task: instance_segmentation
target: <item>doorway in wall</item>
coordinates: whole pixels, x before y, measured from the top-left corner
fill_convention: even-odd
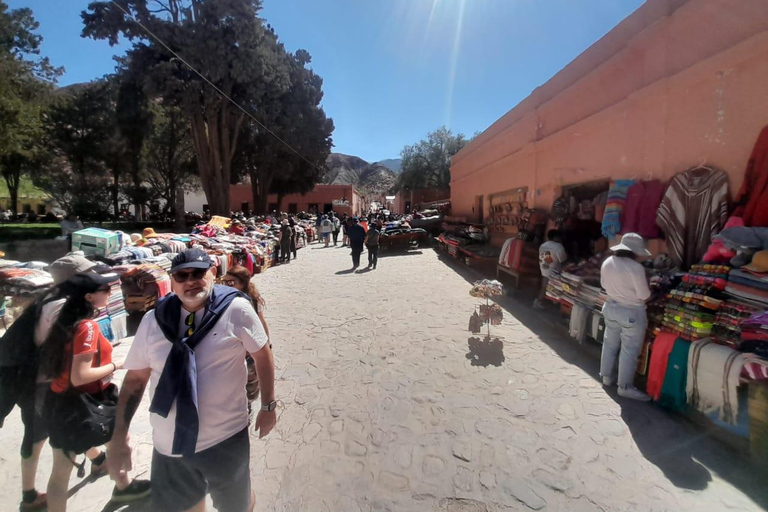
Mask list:
[[[484,223],[484,195],[480,195],[475,197],[474,212],[478,223]]]

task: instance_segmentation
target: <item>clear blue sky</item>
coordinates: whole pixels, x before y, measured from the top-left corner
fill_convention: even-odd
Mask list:
[[[262,15],[275,29],[289,50],[304,48],[313,55],[313,68],[325,79],[324,109],[335,121],[334,151],[360,156],[369,161],[398,157],[403,146],[415,142],[442,125],[467,135],[484,130],[643,3],[637,0],[267,0]],[[79,12],[88,5],[88,0],[6,0],[11,7],[31,6],[41,24],[40,31],[45,38],[43,50],[55,64],[67,68],[62,85],[90,80],[113,71],[112,56],[121,49],[110,48],[106,42],[82,39]]]

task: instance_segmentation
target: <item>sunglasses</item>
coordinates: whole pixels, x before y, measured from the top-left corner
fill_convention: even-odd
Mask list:
[[[221,284],[226,285],[224,286],[234,287],[237,283],[237,281],[233,279],[222,279]]]
[[[97,289],[97,292],[111,292],[111,287],[109,286],[104,286]]]
[[[202,280],[205,276],[209,269],[196,269],[188,272],[181,272],[183,271],[173,273],[172,276],[175,282],[181,284],[187,282],[190,278],[193,280]]]

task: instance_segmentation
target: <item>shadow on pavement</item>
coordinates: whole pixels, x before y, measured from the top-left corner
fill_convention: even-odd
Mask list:
[[[356,269],[354,268],[350,268],[350,269],[338,271],[334,274],[339,275],[344,275],[351,274],[355,273]]]
[[[492,339],[475,337],[468,338],[468,352],[465,357],[470,360],[472,366],[476,366],[487,367],[491,365],[498,367],[506,360],[503,351],[503,342],[497,338]]]
[[[605,391],[621,408],[621,416],[643,456],[661,470],[669,481],[679,489],[704,490],[712,480],[712,473],[725,480],[748,496],[762,507],[768,509],[768,492],[765,485],[766,473],[750,460],[747,451],[734,448],[739,444],[745,446],[746,441],[721,430],[713,424],[697,424],[682,415],[668,412],[653,404],[637,402],[619,397],[614,388]],[[515,290],[511,295],[494,300],[518,321],[535,334],[566,362],[576,365],[598,382],[601,346],[590,341],[581,345],[569,338],[564,321],[553,306],[544,311],[536,311],[530,306],[537,292]],[[470,284],[479,279],[489,278],[447,256],[440,255],[440,259]]]
[[[423,249],[389,249],[387,250],[380,250],[378,256],[379,258],[400,256],[404,256],[423,255]]]
[[[146,497],[146,498],[129,503],[118,503],[108,502],[100,512],[152,512],[152,502],[151,497]]]

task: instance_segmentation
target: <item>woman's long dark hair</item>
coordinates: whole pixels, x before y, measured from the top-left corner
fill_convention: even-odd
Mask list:
[[[73,340],[76,327],[82,320],[92,317],[95,311],[92,305],[86,300],[84,292],[75,292],[68,295],[65,303],[62,307],[58,318],[52,327],[50,333],[41,348],[40,357],[41,370],[43,374],[54,377],[59,375],[67,368],[68,358],[65,353],[65,346]]]
[[[236,279],[245,289],[245,293],[249,296],[257,311],[265,306],[265,300],[251,280],[251,274],[244,266],[235,266],[228,270],[227,275],[229,275]]]

